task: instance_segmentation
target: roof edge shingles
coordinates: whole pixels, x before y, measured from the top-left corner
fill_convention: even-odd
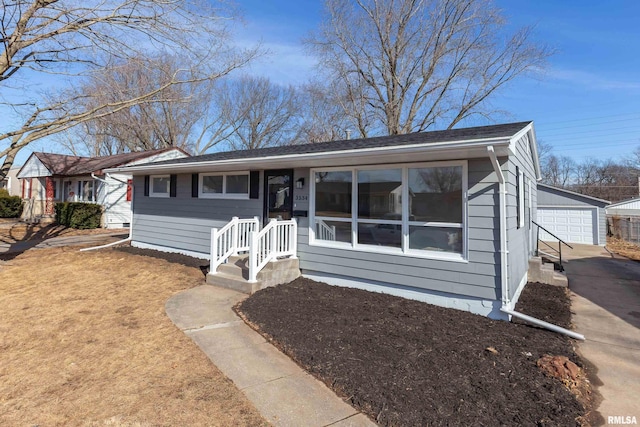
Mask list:
[[[241,159],[278,157],[279,156],[337,152],[343,151],[389,147],[398,147],[406,145],[443,143],[450,142],[510,138],[529,125],[531,121],[466,128],[412,133],[408,134],[384,136],[293,145],[244,150],[228,151],[157,162],[152,163],[156,165],[178,164],[206,162]]]
[[[108,156],[88,157],[75,156],[51,153],[37,152],[33,153],[50,172],[53,176],[71,176],[84,175],[99,172],[105,169],[126,165],[128,163],[178,148],[173,146],[161,149],[117,154]]]

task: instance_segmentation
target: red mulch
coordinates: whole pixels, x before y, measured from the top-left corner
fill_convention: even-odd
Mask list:
[[[291,283],[259,291],[239,305],[238,310],[278,347],[356,408],[381,425],[498,425],[561,426],[580,425],[587,410],[560,380],[545,375],[535,364],[545,354],[564,356],[582,366],[569,338],[546,330],[519,323],[497,321],[469,313],[387,295],[346,288],[334,287],[300,277]],[[535,285],[525,287],[517,310],[566,326],[570,323],[568,296],[552,287]]]

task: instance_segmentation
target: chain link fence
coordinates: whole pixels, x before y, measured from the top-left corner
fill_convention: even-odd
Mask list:
[[[640,245],[640,217],[632,217],[608,216],[607,219],[608,231],[608,235],[618,238],[637,245]]]

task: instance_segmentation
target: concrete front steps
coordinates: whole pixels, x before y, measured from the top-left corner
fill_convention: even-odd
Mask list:
[[[247,294],[251,294],[261,289],[272,286],[289,282],[300,276],[299,261],[297,258],[284,258],[268,263],[258,274],[256,283],[249,283],[248,255],[239,255],[230,257],[227,263],[219,265],[216,274],[208,273],[205,281],[209,284],[234,290]]]
[[[531,282],[537,282],[562,287],[568,287],[568,280],[565,274],[555,270],[553,263],[544,263],[541,257],[535,257],[529,260],[528,281]]]

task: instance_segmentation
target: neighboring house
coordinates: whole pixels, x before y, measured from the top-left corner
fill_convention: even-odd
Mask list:
[[[294,243],[302,275],[332,284],[357,287],[389,293],[499,318],[507,317],[499,310],[513,308],[527,279],[528,261],[534,254],[531,220],[535,218],[537,181],[540,175],[533,122],[500,125],[218,153],[144,165],[113,169],[107,172],[132,174],[136,196],[133,205],[132,245],[207,258],[211,255],[211,229],[228,226],[232,217],[247,218],[257,217],[263,225],[271,218],[297,220],[297,234],[283,238]]]
[[[626,200],[620,202],[608,205],[605,210],[607,216],[617,216],[636,217],[640,217],[640,198],[636,198],[632,199]]]
[[[18,179],[17,174],[21,166],[13,166],[9,171],[7,175],[0,183],[0,188],[7,189],[11,196],[20,196],[21,194],[20,184]]]
[[[84,157],[38,152],[34,152],[28,159],[17,174],[21,182],[21,196],[26,201],[23,216],[26,220],[53,216],[55,202],[66,201],[95,203],[104,205],[103,228],[119,228],[129,226],[131,215],[131,201],[133,196],[131,181],[132,177],[128,174],[105,174],[104,169],[181,158],[189,155],[179,148],[167,148],[152,151],[124,153],[110,156]]]
[[[604,246],[606,243],[607,225],[605,209],[611,202],[604,200],[539,183],[538,190],[537,223],[562,240],[568,243],[590,244]],[[556,240],[543,230],[540,230],[540,240],[547,240]]]

